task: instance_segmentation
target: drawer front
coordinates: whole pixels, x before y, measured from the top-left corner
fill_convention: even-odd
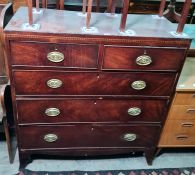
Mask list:
[[[76,148],[81,147],[79,148],[90,147],[111,147],[109,148],[118,147],[137,147],[154,146],[156,143],[157,136],[159,133],[160,127],[156,126],[147,126],[131,125],[119,126],[115,125],[99,126],[71,125],[73,126],[32,126],[20,127],[19,132],[20,138],[30,138],[28,139],[21,139],[21,148],[24,149],[55,148],[67,148],[72,147]]]
[[[106,100],[86,99],[59,99],[55,100],[51,99],[40,100],[32,99],[27,100],[17,100],[18,119],[19,123],[52,123],[69,122],[73,123],[92,122],[112,122],[116,123],[123,122],[141,121],[146,122],[160,122],[164,114],[166,107],[166,100],[142,100],[144,99],[136,100],[110,100],[104,99]]]
[[[97,68],[98,60],[98,45],[75,44],[59,44],[43,43],[13,42],[11,43],[12,65],[19,65],[40,66],[45,66],[54,67],[58,66],[70,68]]]
[[[169,119],[174,120],[182,119],[185,120],[195,120],[195,105],[173,105],[170,112],[169,117]]]
[[[180,69],[180,67],[185,57],[185,49],[167,48],[156,48],[126,47],[120,47],[106,46],[105,49],[104,54],[103,65],[103,69],[107,69],[128,70],[176,70]]]
[[[174,100],[174,105],[195,105],[195,93],[182,93],[184,92],[180,93],[178,93],[177,91],[176,96]]]
[[[168,120],[165,125],[163,131],[159,145],[162,146],[195,146],[195,121],[193,121],[187,120],[189,121],[183,120]]]
[[[58,95],[56,94],[63,95],[141,95],[164,96],[169,96],[173,89],[175,81],[175,74],[165,73],[159,73],[161,74],[153,73],[122,73],[120,74],[114,73],[76,72],[72,72],[32,71],[16,71],[13,73],[15,84],[15,88],[18,95],[22,94],[27,95],[40,95],[38,94],[47,95]]]

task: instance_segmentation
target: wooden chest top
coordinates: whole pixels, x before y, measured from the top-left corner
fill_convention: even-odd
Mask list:
[[[119,14],[111,15],[107,13],[92,13],[91,26],[95,28],[95,31],[91,32],[85,32],[84,29],[86,21],[86,17],[80,12],[67,11],[48,9],[41,9],[42,13],[33,15],[34,21],[36,24],[40,24],[40,30],[27,30],[23,28],[23,24],[28,22],[28,11],[26,7],[21,7],[16,13],[9,23],[6,27],[4,32],[21,32],[38,34],[61,34],[59,35],[66,34],[71,34],[101,36],[128,37],[141,37],[164,38],[182,38],[182,36],[174,36],[170,33],[176,31],[177,25],[170,22],[163,17],[159,18],[158,15],[138,15],[132,14],[128,15],[127,23],[126,27],[126,31],[134,31],[129,33],[121,32],[119,30],[121,15]]]

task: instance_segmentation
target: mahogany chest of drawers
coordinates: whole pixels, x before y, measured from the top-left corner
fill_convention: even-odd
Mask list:
[[[120,15],[111,16],[104,14],[93,14],[91,22],[96,29],[95,33],[82,31],[86,20],[76,12],[45,10],[43,14],[37,15],[35,21],[40,24],[39,30],[25,30],[22,26],[26,21],[27,8],[20,8],[5,29],[5,35],[10,73],[15,116],[19,150],[20,164],[26,164],[32,154],[52,154],[70,156],[83,156],[100,155],[127,154],[133,151],[145,151],[147,162],[151,164],[162,128],[175,88],[190,42],[188,38],[179,38],[172,36],[170,32],[176,30],[176,25],[171,23],[164,18],[157,18],[151,15],[129,15],[127,24],[135,33],[131,36],[127,33],[122,33],[114,26],[118,26]],[[135,22],[142,20],[141,24]]]

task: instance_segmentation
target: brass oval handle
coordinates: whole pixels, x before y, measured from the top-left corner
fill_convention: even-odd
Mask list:
[[[62,82],[61,80],[57,79],[51,79],[47,81],[47,86],[54,89],[61,87],[63,83]]]
[[[141,110],[140,108],[136,107],[131,107],[133,108],[129,108],[128,111],[127,111],[130,116],[136,116],[140,115],[142,111]]]
[[[60,52],[54,51],[47,54],[47,59],[52,62],[54,63],[58,63],[63,61],[64,59],[64,54]]]
[[[44,141],[51,143],[57,141],[58,140],[58,136],[55,134],[48,134],[44,136]]]
[[[189,138],[187,135],[178,135],[177,138],[177,140],[185,140]]]
[[[136,90],[142,90],[146,88],[146,82],[141,80],[137,80],[139,81],[134,81],[131,85],[132,88]]]
[[[152,62],[152,58],[150,56],[146,55],[142,55],[138,57],[137,56],[136,63],[138,65],[143,66],[147,66],[151,64]]]
[[[49,117],[56,117],[60,114],[60,110],[57,108],[48,108],[45,110],[45,114]]]
[[[122,138],[124,141],[128,141],[129,142],[133,141],[137,139],[137,135],[133,133],[127,133],[123,135]]]

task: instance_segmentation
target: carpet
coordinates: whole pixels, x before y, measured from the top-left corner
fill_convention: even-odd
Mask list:
[[[195,175],[195,167],[190,167],[192,168],[173,168],[157,169],[153,169],[135,170],[121,170],[103,171],[76,171],[70,172],[66,171],[62,172],[38,172],[27,170],[28,169],[20,170],[20,171],[18,175]]]

